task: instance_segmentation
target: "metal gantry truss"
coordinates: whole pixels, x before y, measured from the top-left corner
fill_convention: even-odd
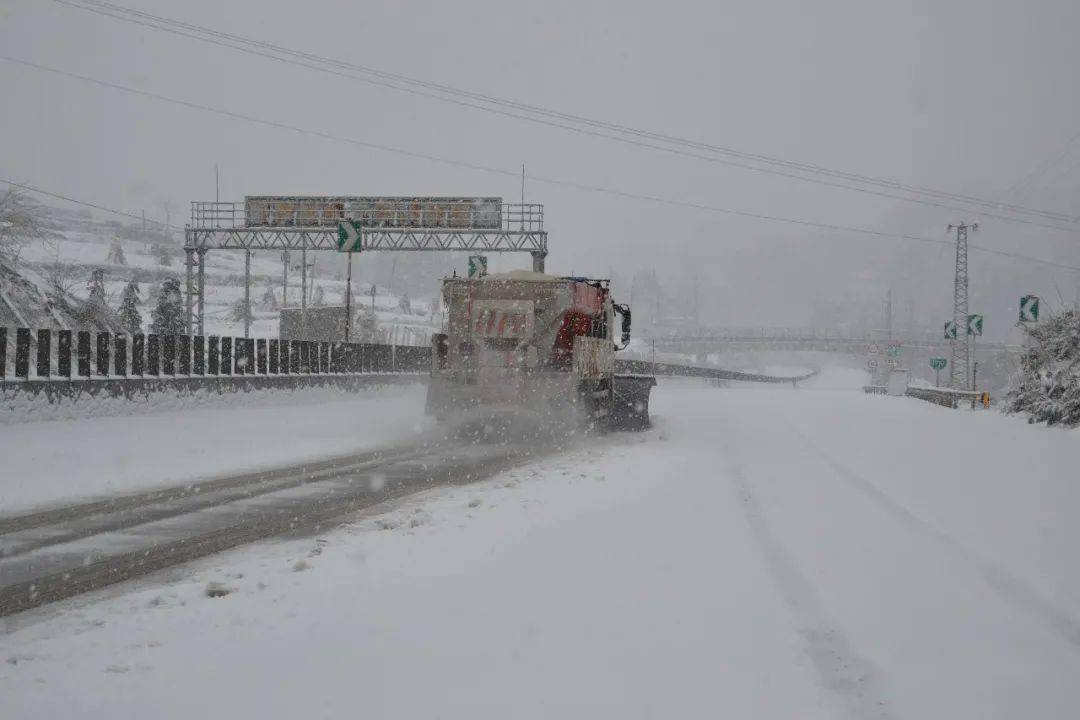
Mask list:
[[[947,231],[955,230],[956,234],[953,317],[955,336],[951,341],[950,364],[950,387],[955,390],[968,390],[971,380],[971,353],[970,349],[971,339],[968,334],[969,290],[968,263],[968,231],[977,229],[977,224],[969,225],[961,223],[957,225],[949,225]]]
[[[191,224],[185,228],[186,279],[185,308],[188,334],[204,334],[205,280],[205,255],[210,250],[279,251],[338,251],[338,220],[345,218],[324,215],[296,214],[290,217],[272,207],[267,215],[276,225],[249,225],[244,203],[192,202]],[[539,204],[502,204],[493,223],[487,215],[483,227],[461,227],[469,224],[469,214],[461,222],[457,216],[446,217],[448,227],[412,227],[407,217],[392,213],[372,226],[360,228],[362,253],[376,251],[421,252],[526,252],[532,255],[532,270],[543,273],[548,250],[547,235],[543,223],[543,206]]]
[[[378,251],[453,251],[526,252],[547,255],[547,233],[541,230],[418,228],[365,228],[361,230],[363,252]],[[185,249],[200,250],[323,250],[338,251],[338,236],[336,228],[242,228],[189,228],[185,232]]]

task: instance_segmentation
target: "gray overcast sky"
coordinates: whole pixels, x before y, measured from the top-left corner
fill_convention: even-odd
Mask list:
[[[1009,187],[1078,132],[1080,4],[1074,0],[1017,2],[999,0],[910,2],[742,0],[721,3],[553,2],[301,2],[123,0],[122,4],[217,29],[437,82],[745,150],[948,190],[1080,213],[1080,141],[1066,148],[1063,159],[1022,194],[1007,195]],[[783,179],[566,133],[250,56],[41,0],[0,0],[0,45],[4,54],[245,114],[431,154],[535,174],[737,209],[944,238],[944,224],[978,217]],[[3,176],[102,204],[161,217],[165,200],[181,219],[190,200],[213,198],[213,163],[221,166],[223,200],[250,194],[496,194],[516,200],[520,184],[511,178],[350,146],[176,107],[0,61],[0,84],[5,98],[0,153]],[[951,308],[951,258],[947,248],[828,232],[610,197],[529,181],[527,199],[546,203],[554,271],[627,277],[653,265],[670,286],[700,274],[704,307],[719,324],[798,324],[855,317],[845,304],[874,305],[891,283],[930,327]],[[982,303],[1004,321],[1020,290],[1073,300],[1078,274],[972,254],[973,306]],[[1080,266],[1080,235],[982,219],[976,242]]]

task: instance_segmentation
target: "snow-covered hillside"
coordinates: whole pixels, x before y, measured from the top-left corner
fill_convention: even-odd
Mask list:
[[[104,270],[106,293],[110,307],[117,308],[124,287],[130,280],[139,283],[140,299],[138,307],[146,328],[162,281],[170,276],[183,281],[185,270],[180,233],[166,233],[150,223],[145,231],[140,223],[99,220],[88,211],[74,211],[42,205],[47,235],[45,242],[32,243],[23,250],[19,267],[40,276],[48,284],[59,284],[75,298],[86,298],[91,271]],[[434,277],[427,296],[412,297],[381,284],[354,280],[353,300],[357,307],[374,308],[381,341],[407,345],[425,345],[442,320],[433,301],[438,290]],[[279,252],[252,252],[252,337],[273,337],[278,335],[278,309],[286,300],[289,307],[299,307],[301,295],[300,253],[294,251],[289,260],[287,298],[283,288],[284,263]],[[206,334],[233,335],[243,334],[243,320],[236,308],[243,298],[244,253],[240,251],[220,251],[207,253]],[[344,303],[346,259],[335,253],[313,252],[309,253],[308,305]],[[357,258],[355,267],[362,268],[367,258]],[[396,266],[387,281],[395,282]]]

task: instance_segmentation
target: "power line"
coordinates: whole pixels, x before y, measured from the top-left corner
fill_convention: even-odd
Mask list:
[[[143,220],[144,216],[115,209],[95,203],[79,200],[74,198],[8,179],[0,178],[0,181],[12,187],[20,188],[34,193],[105,212],[138,220]],[[178,230],[184,230],[183,227],[157,221],[153,221],[158,226]]]
[[[521,176],[519,171],[502,169],[333,134],[324,131],[314,130],[179,99],[7,56],[0,55],[0,60],[83,81],[99,86],[188,108],[207,112],[268,127],[285,130],[322,139],[478,171],[517,179]],[[536,182],[658,204],[725,214],[765,221],[778,222],[826,230],[847,232],[877,237],[949,245],[946,241],[927,237],[885,232],[860,227],[818,222],[802,219],[739,210],[588,184],[566,179],[527,174],[528,179]],[[1015,253],[971,246],[983,252],[1080,272],[1080,267],[1074,267]],[[101,207],[108,212],[125,213]],[[19,185],[32,190],[38,189]]]
[[[1011,185],[1007,193],[1012,194],[1031,185],[1035,180],[1056,165],[1067,156],[1073,143],[1080,138],[1080,131],[1073,135],[1054,152],[1048,155],[1034,168]]]
[[[817,184],[950,209],[965,209],[917,198],[889,194],[774,169],[739,163],[678,148],[704,151],[801,172],[825,176],[930,197],[1003,211],[1037,216],[1060,222],[1074,223],[1077,219],[1066,214],[901,183],[895,181],[752,153],[594,119],[418,79],[251,39],[98,0],[53,0],[63,5],[251,54],[424,97],[583,134],[753,171],[771,174]],[[1078,228],[1066,228],[984,212],[985,216],[1015,222],[1020,222],[1067,232],[1075,232]],[[629,139],[626,135],[656,142],[642,142]],[[378,78],[360,77],[351,73],[360,73]],[[535,115],[562,121],[557,122],[541,119]],[[616,135],[596,131],[608,130]],[[666,143],[677,147],[654,144]],[[507,112],[499,107],[516,111]]]

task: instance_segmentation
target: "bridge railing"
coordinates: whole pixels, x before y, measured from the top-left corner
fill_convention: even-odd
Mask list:
[[[749,344],[790,343],[815,344],[833,348],[886,346],[892,342],[906,348],[916,348],[925,349],[946,347],[950,342],[937,334],[896,335],[891,340],[883,333],[852,334],[840,331],[805,328],[759,328],[723,328],[682,335],[661,335],[645,338],[645,342],[654,342],[659,347],[673,347],[698,344]],[[989,342],[978,343],[978,350],[1015,352],[1021,350],[1020,346]]]
[[[640,360],[615,359],[615,372],[619,374],[689,377],[763,383],[795,383],[815,376],[817,371],[794,376],[780,376],[751,373],[715,368],[685,365],[681,364]]]

